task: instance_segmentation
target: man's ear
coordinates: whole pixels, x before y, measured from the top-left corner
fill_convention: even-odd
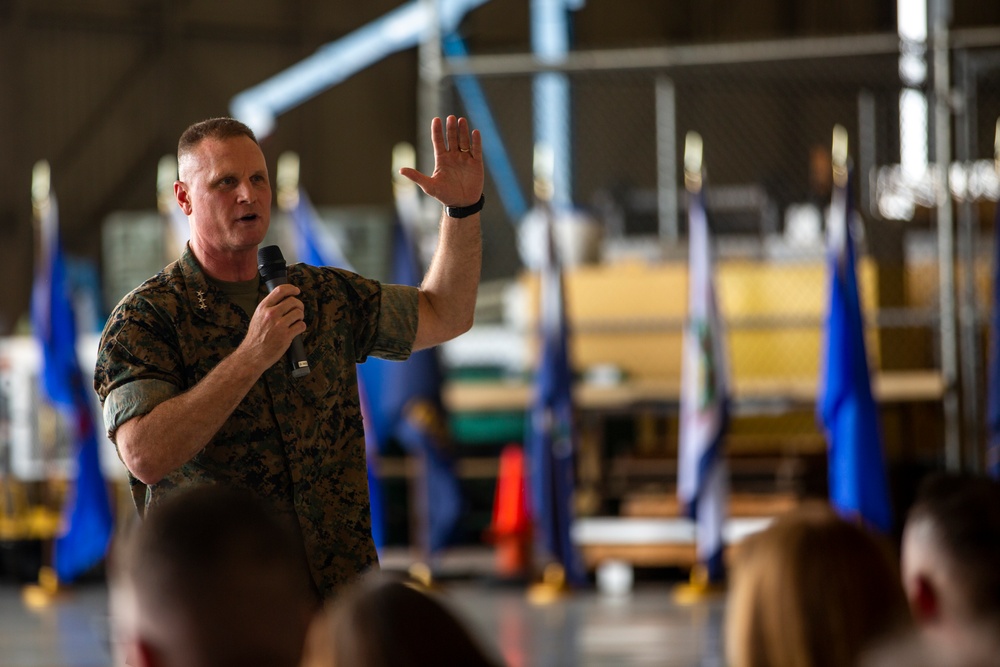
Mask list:
[[[190,216],[192,212],[192,207],[190,195],[186,184],[178,180],[174,184],[174,196],[177,203],[185,215]]]
[[[927,577],[920,575],[915,579],[911,595],[910,606],[915,619],[920,624],[927,624],[937,621],[940,615],[940,599],[936,587]]]
[[[125,657],[127,667],[163,667],[166,663],[159,657],[159,652],[144,639],[137,639],[129,643],[125,649],[126,654]]]

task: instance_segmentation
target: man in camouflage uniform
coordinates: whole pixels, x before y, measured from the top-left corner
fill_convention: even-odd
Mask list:
[[[178,145],[179,180],[174,185],[176,201],[190,221],[191,239],[181,258],[126,296],[111,315],[102,336],[94,383],[102,402],[107,430],[128,470],[137,507],[142,515],[175,488],[202,483],[220,483],[252,490],[296,523],[317,592],[324,597],[378,562],[371,536],[364,442],[355,365],[372,355],[396,360],[459,335],[471,326],[481,263],[480,211],[484,172],[479,131],[470,132],[466,120],[451,117],[431,123],[436,166],[431,176],[406,168],[400,172],[445,206],[436,255],[420,288],[386,285],[341,270],[296,265],[288,268],[288,282],[268,293],[257,272],[257,249],[268,229],[272,195],[264,156],[251,130],[233,119],[212,119],[189,127]],[[301,335],[312,372],[301,378],[291,378],[283,357],[296,335]]]

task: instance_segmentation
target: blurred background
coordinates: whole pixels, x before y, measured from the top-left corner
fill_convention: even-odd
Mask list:
[[[838,123],[849,133],[867,342],[896,506],[902,508],[920,471],[937,467],[985,468],[987,338],[991,304],[995,202],[1000,192],[993,154],[1000,104],[1000,4],[975,0],[946,2],[782,0],[575,0],[323,3],[305,0],[0,2],[0,233],[3,237],[0,300],[0,444],[6,477],[35,483],[66,474],[65,428],[38,403],[28,310],[38,245],[31,200],[32,165],[48,160],[81,337],[81,359],[92,359],[104,318],[122,296],[178,256],[169,220],[157,207],[157,173],[185,126],[210,116],[237,115],[257,129],[274,181],[279,156],[291,150],[300,156],[299,183],[359,273],[391,280],[392,230],[399,211],[393,188],[393,150],[401,141],[414,145],[418,167],[429,171],[428,127],[433,115],[460,114],[485,133],[487,159],[483,283],[474,331],[443,349],[444,401],[467,504],[456,542],[480,544],[493,519],[499,452],[524,435],[527,394],[534,368],[538,231],[532,220],[533,149],[540,140],[552,147],[557,234],[563,259],[582,428],[576,504],[580,516],[669,516],[676,469],[681,334],[686,311],[687,208],[682,167],[684,136],[694,130],[703,138],[707,204],[716,245],[720,308],[727,325],[736,414],[727,438],[735,491],[781,503],[825,493],[825,441],[814,417],[823,317],[826,306],[825,215],[831,196],[830,131]],[[401,448],[389,443],[383,451],[387,495],[411,499],[414,472]],[[404,545],[414,540],[414,521],[404,502],[387,504],[387,543]],[[421,205],[417,223],[431,247],[438,209]],[[292,248],[287,217],[275,211],[272,238]],[[121,466],[105,441],[105,475],[121,483]],[[675,563],[676,555],[641,554],[651,564]]]

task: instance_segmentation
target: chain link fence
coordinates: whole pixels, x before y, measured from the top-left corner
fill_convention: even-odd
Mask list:
[[[682,178],[685,133],[696,130],[703,138],[708,208],[717,248],[719,301],[727,324],[734,385],[747,397],[768,399],[742,401],[745,418],[735,423],[730,445],[737,450],[823,451],[810,398],[818,382],[823,317],[826,309],[825,217],[831,194],[830,143],[834,124],[846,127],[850,140],[862,300],[867,319],[868,352],[883,406],[883,428],[891,458],[939,462],[946,424],[942,412],[941,366],[939,244],[934,194],[933,88],[906,90],[900,80],[898,44],[891,35],[869,39],[802,42],[785,47],[733,46],[712,50],[667,49],[573,56],[558,71],[569,82],[570,102],[561,119],[570,138],[571,201],[594,216],[601,229],[600,264],[575,268],[568,276],[569,311],[574,320],[574,359],[578,371],[610,362],[634,377],[679,378],[680,338],[686,299],[686,205]],[[995,50],[953,52],[954,161],[950,171],[956,211],[958,311],[971,332],[958,340],[965,376],[958,385],[965,423],[960,425],[970,453],[981,445],[985,381],[985,329],[990,311],[992,214],[1000,188],[992,163],[994,135],[1000,106],[1000,69]],[[465,108],[476,126],[475,107],[458,84],[463,76],[476,76],[515,177],[507,184],[488,183],[487,199],[499,202],[514,181],[525,198],[531,199],[534,103],[532,81],[541,68],[526,58],[484,56],[450,63],[442,107]],[[519,224],[494,208],[486,215],[486,276],[516,273],[522,267],[508,240]],[[584,290],[584,276],[604,270],[615,285],[606,295]],[[905,173],[902,161],[915,152],[926,165],[915,177]],[[637,260],[646,267],[631,281],[612,277]],[[907,98],[924,105],[922,115],[902,114]],[[594,344],[593,338],[611,335],[618,343]],[[631,299],[638,304],[631,312],[620,303]]]

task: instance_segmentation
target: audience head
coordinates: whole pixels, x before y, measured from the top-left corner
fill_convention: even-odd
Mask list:
[[[361,580],[358,584],[339,595],[316,625],[310,643],[308,667],[496,667],[502,663],[488,654],[469,630],[443,600],[415,584],[398,580],[376,573]]]
[[[305,637],[316,607],[301,558],[290,531],[249,493],[212,484],[181,491],[151,511],[126,542],[116,568],[112,594],[113,614],[120,648],[132,666],[197,667],[297,666],[301,659]]]
[[[989,639],[991,650],[1000,652],[1000,482],[968,474],[938,473],[925,479],[911,508],[904,529],[902,555],[903,584],[914,616],[927,638],[961,649],[963,644],[976,643],[976,636]]]
[[[745,539],[738,548],[726,620],[726,650],[730,667],[837,667],[856,664],[864,649],[907,627],[908,613],[893,554],[886,542],[863,527],[840,518],[827,505],[817,504],[803,507],[775,520],[768,528]]]

